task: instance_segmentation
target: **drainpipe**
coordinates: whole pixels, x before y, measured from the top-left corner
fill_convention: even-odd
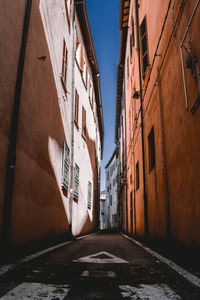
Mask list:
[[[16,160],[16,149],[17,141],[18,127],[20,104],[21,92],[23,77],[24,66],[26,49],[28,33],[31,10],[32,0],[28,0],[25,12],[24,19],[22,36],[20,54],[19,58],[17,74],[15,90],[14,99],[14,103],[13,107],[11,123],[10,136],[8,150],[6,172],[5,195],[4,203],[3,216],[2,233],[3,231],[3,239],[6,245],[10,242],[11,223],[12,205],[12,201],[14,189],[14,180]]]
[[[142,153],[143,173],[143,182],[144,202],[144,210],[145,230],[145,236],[147,237],[149,233],[148,222],[148,206],[146,188],[146,182],[145,165],[144,146],[144,141],[143,114],[143,102],[142,87],[141,66],[140,53],[139,34],[139,26],[138,7],[138,0],[135,0],[135,4],[136,24],[136,28],[137,42],[138,62],[139,79],[140,93],[140,102],[141,122],[141,129],[142,149]]]
[[[71,96],[72,94],[71,101],[72,104],[71,109],[71,155],[70,174],[71,174],[70,179],[70,188],[69,207],[69,232],[72,236],[72,222],[73,204],[74,184],[74,124],[75,108],[74,103],[75,99],[75,54],[76,56],[75,49],[75,40],[76,36],[75,23],[75,0],[73,2],[73,15],[72,20],[73,28],[72,32],[73,36],[73,44],[72,49],[73,47],[72,54],[72,87]]]

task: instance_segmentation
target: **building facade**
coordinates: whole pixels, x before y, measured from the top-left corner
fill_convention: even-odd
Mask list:
[[[118,184],[117,180],[118,170],[118,159],[116,153],[116,149],[115,149],[110,159],[105,168],[106,184],[106,194],[105,213],[107,222],[106,229],[111,230],[113,230],[118,229],[119,225],[119,210],[117,192],[118,187],[117,189]]]
[[[33,0],[16,2],[10,1],[3,1],[0,5],[0,12],[3,24],[0,33],[3,43],[0,52],[1,65],[0,78],[1,84],[0,95],[0,134],[1,138],[0,159],[1,180],[0,185],[0,220],[1,236],[4,241],[16,245],[24,245],[55,238],[59,236],[70,232],[75,236],[87,233],[95,230],[98,217],[98,209],[100,166],[103,144],[103,119],[101,107],[101,97],[98,67],[88,20],[85,1],[59,0]],[[4,59],[8,55],[10,59]]]
[[[105,215],[106,209],[105,205],[106,203],[106,192],[105,190],[101,192],[100,195],[100,203],[99,216],[100,222],[99,220],[100,225],[100,227],[99,225],[100,230],[105,230],[106,228],[106,213]]]
[[[120,28],[121,32],[120,49],[120,58],[121,72],[117,78],[116,143],[126,142],[126,173],[127,194],[123,200],[126,213],[123,214],[123,228],[130,234],[140,237],[147,237],[158,240],[168,240],[188,247],[200,247],[200,221],[199,188],[200,169],[198,163],[198,157],[200,142],[199,122],[200,118],[199,99],[200,84],[199,75],[200,44],[199,25],[200,10],[199,1],[168,1],[164,3],[152,1],[132,1],[120,1]],[[121,125],[120,120],[125,110],[126,130],[125,138],[121,138],[118,133]],[[125,101],[125,108],[123,108],[123,101]]]

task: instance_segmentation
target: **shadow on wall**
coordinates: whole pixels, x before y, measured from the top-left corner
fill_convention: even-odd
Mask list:
[[[70,126],[64,130],[60,107],[58,100],[58,93],[54,76],[52,63],[39,8],[40,0],[34,0],[32,6],[26,52],[20,105],[18,135],[17,146],[17,162],[15,170],[15,177],[12,207],[11,234],[11,243],[16,246],[25,245],[32,245],[44,241],[58,237],[69,231],[69,200],[63,193],[61,189],[61,178],[63,143],[66,139],[66,132],[70,132]],[[86,213],[84,222],[82,226],[81,234],[87,233],[93,230],[95,226],[95,219],[91,220]],[[92,149],[92,155],[91,162],[94,171],[95,153],[95,144],[91,141],[88,147],[90,154],[90,146]],[[64,119],[66,125],[71,123]],[[66,143],[70,144],[69,139]]]
[[[69,228],[68,219],[68,208],[69,204],[68,199],[62,194],[61,185],[62,153],[63,142],[66,140],[58,99],[58,95],[53,74],[53,70],[44,30],[39,10],[39,1],[33,1],[30,22],[26,53],[22,89],[17,148],[17,162],[15,176],[14,195],[13,199],[11,239],[13,244],[27,244],[47,239],[54,238],[67,232]],[[39,59],[42,55],[46,59]]]

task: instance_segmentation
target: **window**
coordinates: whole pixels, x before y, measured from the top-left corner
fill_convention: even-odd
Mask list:
[[[89,180],[88,182],[88,198],[87,205],[88,209],[91,209],[92,193],[92,184]]]
[[[132,16],[132,46],[135,46],[135,38],[134,25],[134,19]]]
[[[109,171],[108,169],[106,177],[108,182],[109,178]]]
[[[155,147],[154,132],[154,128],[153,126],[148,137],[148,144],[149,160],[149,171],[150,173],[155,166]]]
[[[70,30],[70,22],[71,8],[71,0],[65,0],[65,6],[67,19],[69,27]]]
[[[87,90],[87,86],[88,82],[87,84],[88,76],[88,70],[87,65],[85,61],[85,59],[84,59],[83,74],[83,80],[86,88]]]
[[[90,80],[89,89],[89,95],[90,103],[93,109],[93,89],[91,81]]]
[[[79,41],[77,34],[76,37],[76,60],[81,73],[82,74],[83,74],[85,61],[84,60],[84,50],[80,42]]]
[[[78,200],[79,194],[79,168],[77,164],[75,164],[74,173],[74,199]]]
[[[140,27],[141,38],[142,54],[143,70],[143,78],[144,78],[147,67],[149,63],[148,59],[148,55],[147,38],[147,34],[146,21],[146,17],[145,17]]]
[[[63,88],[65,92],[66,94],[67,92],[67,69],[68,55],[68,51],[67,49],[65,40],[63,40],[63,50],[62,63],[62,67],[61,80]]]
[[[129,57],[127,57],[127,79],[129,76]]]
[[[132,173],[130,176],[130,184],[132,184]]]
[[[79,109],[79,95],[76,89],[75,94],[75,123],[78,128],[78,123]]]
[[[62,186],[63,189],[68,190],[69,174],[69,162],[70,164],[69,152],[70,152],[66,142],[64,142],[63,147],[63,152],[62,169],[62,178],[61,182]]]
[[[130,48],[130,60],[132,57],[132,33],[130,36],[130,42],[129,40]]]
[[[136,165],[136,190],[140,189],[139,188],[139,160]]]
[[[82,134],[84,137],[85,139],[87,135],[86,118],[86,111],[84,107],[82,105]]]
[[[112,206],[112,194],[110,197],[110,206]]]

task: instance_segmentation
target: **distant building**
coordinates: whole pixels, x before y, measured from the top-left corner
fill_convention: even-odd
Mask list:
[[[95,230],[98,218],[100,167],[103,145],[103,119],[101,105],[101,98],[98,66],[88,20],[85,1],[61,0],[40,0],[14,1],[9,0],[0,2],[0,16],[2,23],[0,30],[2,45],[0,52],[1,67],[0,72],[0,174],[0,237],[11,244],[18,245],[31,244],[60,236],[71,232],[74,236],[84,234]]]
[[[119,226],[119,216],[118,205],[117,184],[118,176],[117,178],[118,172],[118,161],[116,153],[116,148],[105,168],[106,182],[106,201],[105,205],[106,211],[105,213],[106,217],[106,229],[110,230],[117,229]]]
[[[100,195],[100,207],[99,211],[100,227],[101,230],[105,230],[106,228],[106,205],[105,207],[106,201],[106,192],[105,190],[101,192]]]
[[[117,81],[116,116],[116,126],[115,136],[119,151],[119,196],[122,210],[121,219],[123,230],[131,235],[142,238],[146,237],[160,241],[168,241],[188,247],[200,247],[200,167],[199,163],[200,135],[199,125],[200,121],[200,40],[199,29],[200,7],[199,2],[195,0],[187,1],[154,1],[120,0],[120,48]]]

